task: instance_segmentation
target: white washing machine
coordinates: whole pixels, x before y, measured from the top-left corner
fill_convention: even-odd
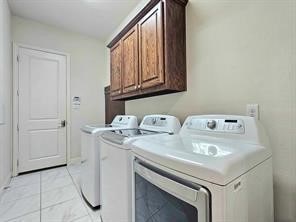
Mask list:
[[[267,137],[261,125],[252,118],[243,116],[208,115],[210,116],[191,116],[187,118],[179,134],[171,136],[161,136],[153,138],[142,138],[131,143],[133,158],[133,177],[132,181],[133,193],[133,222],[246,222],[273,222],[273,188],[272,165],[272,155]]]
[[[133,116],[123,115],[117,115],[113,120],[111,124],[105,125],[86,125],[81,128],[81,191],[83,195],[87,201],[92,207],[98,207],[101,203],[100,186],[101,188],[100,175],[100,158],[99,139],[98,135],[107,130],[118,129],[122,129],[137,128],[138,126],[137,117]]]
[[[101,148],[101,153],[102,185],[102,199],[101,216],[103,222],[131,222],[132,211],[131,208],[131,202],[132,198],[131,189],[132,164],[130,148],[127,145],[138,138],[147,137],[151,138],[152,140],[159,135],[171,135],[179,132],[181,126],[179,121],[176,117],[164,115],[150,115],[144,117],[140,125],[139,129],[119,130],[115,130],[104,132],[101,136],[100,144]]]

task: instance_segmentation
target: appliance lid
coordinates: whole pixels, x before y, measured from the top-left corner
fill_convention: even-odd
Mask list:
[[[89,134],[93,134],[99,131],[107,128],[109,129],[114,126],[110,125],[112,124],[90,124],[83,126],[81,129],[81,131]]]
[[[126,129],[129,127],[111,124],[88,124],[90,125],[86,125],[81,128],[81,131],[85,133],[91,134],[95,134],[102,131],[105,131],[113,129]]]
[[[105,128],[112,127],[112,124],[88,124],[84,126],[87,128],[93,129],[98,128]]]
[[[133,141],[130,146],[133,152],[134,153],[151,161],[180,172],[212,183],[224,186],[262,162],[271,157],[271,153],[270,149],[258,144],[242,143],[242,141],[234,141],[234,140],[200,136],[191,136],[171,135],[173,136],[164,135],[153,138],[153,140],[144,137],[138,140]]]
[[[137,138],[143,136],[156,135],[161,134],[166,132],[161,132],[148,130],[140,129],[117,129],[113,130],[107,131],[102,134],[102,138],[103,138],[108,141],[118,144],[122,144],[129,139],[133,138]]]
[[[152,135],[161,133],[165,133],[164,132],[154,131],[142,129],[138,128],[140,129],[120,129],[112,130],[109,132],[107,133],[113,133],[124,136],[125,137],[132,137],[148,135]]]

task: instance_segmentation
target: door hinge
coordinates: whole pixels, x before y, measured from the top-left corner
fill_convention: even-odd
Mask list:
[[[20,62],[20,57],[21,56],[17,55],[17,62]]]
[[[17,124],[17,130],[19,133],[19,124]]]
[[[17,96],[19,96],[19,88],[17,91]]]
[[[17,160],[17,167],[19,167],[19,160]]]

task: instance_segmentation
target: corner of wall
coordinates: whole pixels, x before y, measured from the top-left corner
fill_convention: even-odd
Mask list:
[[[2,98],[4,107],[4,123],[0,127],[0,134],[1,139],[0,148],[0,186],[0,191],[9,184],[12,173],[12,119],[11,115],[12,109],[12,91],[12,51],[11,28],[11,14],[9,6],[7,0],[4,0],[0,5],[0,11],[1,9],[0,18],[1,23],[0,28],[0,43],[2,51],[0,55],[1,71],[1,76],[0,89],[1,87],[0,97]]]

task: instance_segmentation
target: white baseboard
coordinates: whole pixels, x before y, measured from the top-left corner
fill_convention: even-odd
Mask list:
[[[6,176],[6,177],[3,183],[3,184],[0,185],[0,192],[2,192],[5,187],[8,186],[11,180],[12,175],[11,172]]]
[[[67,165],[76,164],[82,163],[81,162],[81,158],[79,157],[75,158],[70,159],[70,161],[68,161]]]

